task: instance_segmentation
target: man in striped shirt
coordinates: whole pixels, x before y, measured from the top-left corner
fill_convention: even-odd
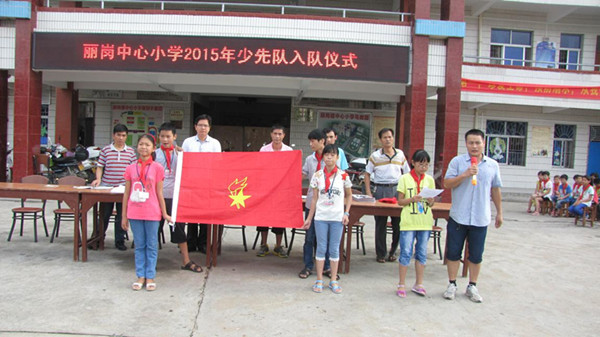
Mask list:
[[[113,129],[113,143],[105,147],[101,150],[97,165],[96,174],[96,179],[90,184],[93,186],[110,186],[112,187],[125,184],[124,174],[127,166],[135,162],[136,158],[135,151],[130,147],[125,144],[128,134],[128,130],[126,126],[121,124],[116,124]],[[116,248],[122,251],[127,249],[124,243],[126,231],[121,228],[122,207],[122,203],[116,203],[116,213],[114,225],[115,237],[115,244]],[[104,235],[105,235],[108,225],[115,203],[106,203],[100,203],[100,211],[103,217]],[[98,246],[91,246],[92,250]]]

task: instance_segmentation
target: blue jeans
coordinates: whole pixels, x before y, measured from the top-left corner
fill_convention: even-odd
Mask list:
[[[142,277],[148,279],[154,279],[156,274],[156,267],[158,252],[158,233],[159,221],[141,220],[129,219],[130,226],[134,236],[135,252],[135,258],[136,274],[138,278]]]
[[[325,256],[329,251],[329,259],[335,261],[339,261],[339,251],[340,243],[344,227],[341,221],[329,221],[315,220],[314,223],[317,240],[316,260],[325,260]]]
[[[588,206],[580,202],[580,204],[570,206],[568,209],[569,212],[581,216],[583,215],[583,209]]]
[[[563,206],[565,204],[570,205],[570,198],[563,198],[565,199],[557,200],[555,208],[556,210],[560,210]]]
[[[427,254],[427,248],[428,242],[430,235],[430,231],[400,231],[400,256],[398,260],[400,264],[404,266],[408,266],[412,257],[413,253],[413,246],[415,246],[415,260],[424,265],[426,264]],[[414,244],[416,239],[416,245]]]
[[[304,246],[303,247],[303,258],[306,269],[312,270],[314,266],[314,252],[316,244],[316,237],[315,222],[313,218],[310,228],[306,230]],[[324,270],[330,270],[329,255],[327,252],[325,260]],[[306,207],[305,210],[305,217],[308,215],[309,211]]]

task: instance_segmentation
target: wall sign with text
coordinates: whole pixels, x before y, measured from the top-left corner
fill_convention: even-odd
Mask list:
[[[408,83],[409,47],[297,40],[180,36],[72,33],[58,33],[34,32],[33,68],[37,70],[84,70],[129,71],[257,75],[309,77],[400,83]]]

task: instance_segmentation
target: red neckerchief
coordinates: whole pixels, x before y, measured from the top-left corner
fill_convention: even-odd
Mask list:
[[[542,185],[541,190],[544,190],[546,185],[549,181],[551,179],[546,179],[548,180],[543,180],[541,181]]]
[[[321,166],[321,162],[323,157],[322,153],[320,156],[317,152],[315,152],[315,156],[317,160],[318,164],[317,165],[317,169],[315,170],[319,171]]]
[[[584,194],[585,191],[587,191],[587,189],[591,187],[591,184],[588,184],[584,186],[582,190],[582,192],[578,198],[578,202],[580,199],[581,201]]]
[[[568,186],[568,183],[566,183],[562,184],[563,195],[565,192],[566,194],[566,190]]]
[[[326,166],[323,170],[325,175],[325,190],[328,191],[329,191],[331,183],[329,179],[329,178],[337,172],[337,166],[336,166],[330,171],[332,172],[327,172],[327,168]]]
[[[148,172],[146,170],[146,174],[144,176],[144,171],[148,166],[148,170],[149,170],[149,166],[153,163],[153,160],[151,156],[144,162],[140,157],[138,160],[138,164],[141,164],[141,169],[139,175],[139,177],[145,189],[146,187],[146,180]]]
[[[554,183],[553,188],[554,191],[557,191],[559,186],[560,186],[560,183]]]
[[[170,172],[171,168],[171,151],[175,148],[173,147],[167,148],[162,145],[160,146],[161,150],[163,150],[165,155],[167,168]]]
[[[417,195],[419,194],[421,189],[420,186],[421,181],[423,180],[425,175],[423,174],[422,173],[420,177],[418,177],[414,169],[410,171],[410,173],[412,177],[416,183],[417,187]]]

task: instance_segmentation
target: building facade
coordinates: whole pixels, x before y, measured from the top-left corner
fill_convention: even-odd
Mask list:
[[[310,150],[306,136],[313,127],[336,126],[347,153],[361,158],[378,146],[376,132],[384,126],[396,130],[397,145],[409,155],[416,149],[425,148],[435,160],[431,173],[439,179],[452,156],[464,152],[463,132],[474,127],[486,131],[486,153],[500,162],[505,188],[517,189],[532,185],[538,170],[549,170],[553,174],[572,174],[596,171],[600,140],[599,89],[600,6],[584,0],[570,2],[568,7],[556,1],[478,1],[474,0],[414,1],[384,0],[381,1],[296,1],[291,5],[278,1],[177,3],[156,1],[136,2],[9,1],[0,3],[0,97],[4,97],[6,141],[15,145],[15,178],[31,173],[31,148],[44,140],[73,146],[77,143],[102,145],[110,142],[113,123],[126,121],[141,132],[152,132],[163,120],[176,123],[180,141],[193,133],[193,117],[206,112],[214,117],[213,132],[227,151],[255,150],[268,140],[269,125],[277,123],[288,127],[287,141],[307,154]]]

